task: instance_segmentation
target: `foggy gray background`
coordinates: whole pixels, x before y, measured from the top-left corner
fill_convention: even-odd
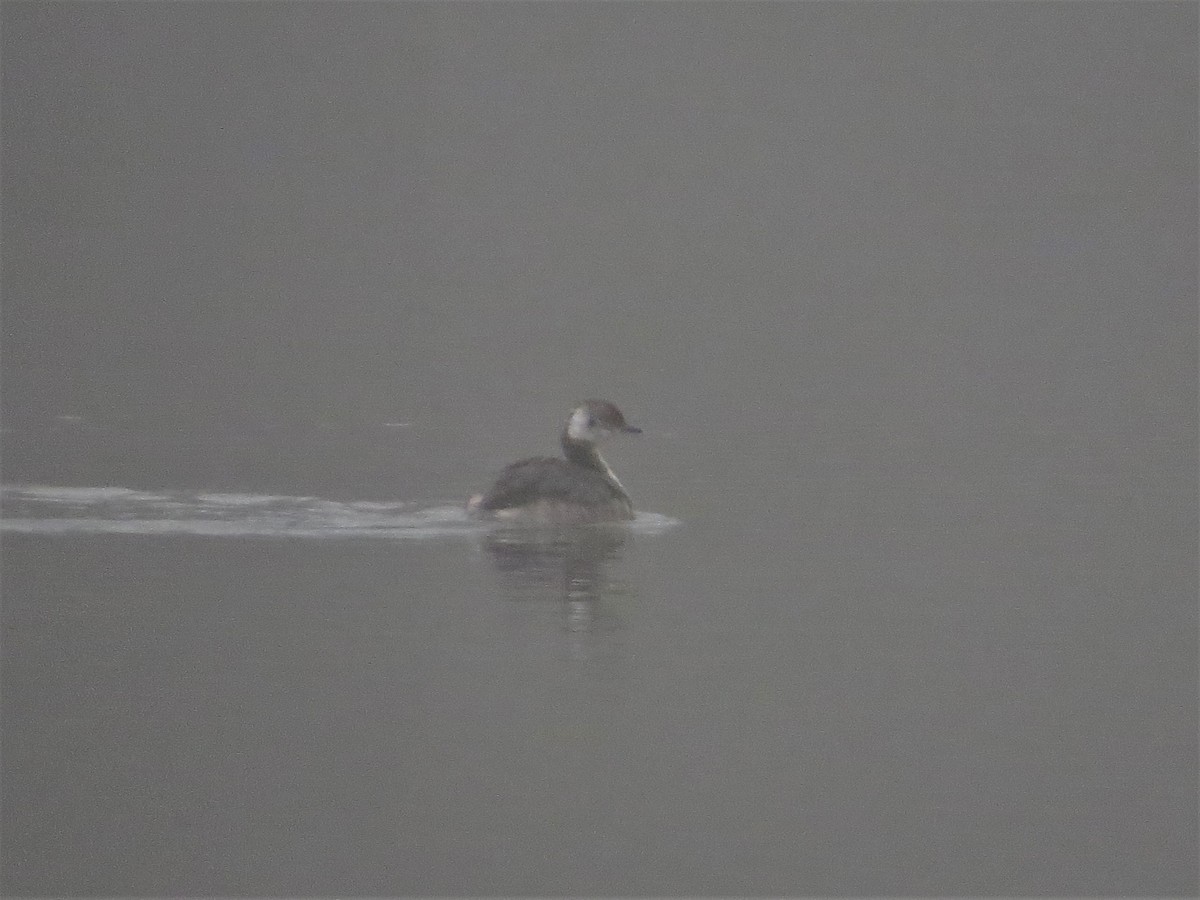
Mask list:
[[[482,540],[381,543],[4,533],[3,884],[5,894],[1193,894],[1197,892],[1197,6],[1193,3],[4,3],[2,9],[3,483],[458,504],[514,457],[552,451],[561,419],[579,398],[609,397],[645,432],[609,455],[638,508],[680,520],[677,529],[601,545],[508,548]]]

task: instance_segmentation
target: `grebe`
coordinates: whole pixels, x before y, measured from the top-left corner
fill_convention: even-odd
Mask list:
[[[614,403],[603,400],[587,400],[570,413],[560,438],[564,458],[538,457],[524,459],[510,464],[486,493],[473,495],[467,502],[468,511],[506,520],[568,524],[630,520],[634,518],[631,497],[598,452],[597,443],[615,434],[640,434],[641,429],[628,424]]]

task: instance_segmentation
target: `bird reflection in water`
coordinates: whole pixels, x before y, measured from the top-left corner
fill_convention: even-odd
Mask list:
[[[521,601],[554,601],[561,604],[564,614],[564,630],[580,640],[572,645],[576,652],[587,655],[586,639],[620,630],[624,624],[606,601],[629,593],[624,584],[610,580],[607,569],[610,563],[619,557],[629,537],[628,531],[621,526],[585,525],[572,527],[496,529],[489,533],[483,544],[501,578],[504,592],[509,599]]]

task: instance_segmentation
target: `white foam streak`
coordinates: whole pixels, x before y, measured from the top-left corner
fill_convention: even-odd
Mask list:
[[[185,535],[240,537],[423,539],[435,537],[477,536],[489,526],[468,516],[462,506],[452,505],[418,508],[412,503],[395,500],[334,501],[315,497],[214,492],[192,493],[187,492],[155,493],[119,487],[60,487],[40,485],[0,485],[0,531],[51,535],[80,534]],[[652,513],[639,513],[629,527],[636,532],[656,534],[678,523],[674,519]]]

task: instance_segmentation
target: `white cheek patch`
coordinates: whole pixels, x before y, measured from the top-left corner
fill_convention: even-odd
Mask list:
[[[567,429],[569,437],[575,440],[583,440],[587,441],[594,440],[594,436],[588,425],[589,414],[586,408],[580,407],[573,412],[569,420]]]

